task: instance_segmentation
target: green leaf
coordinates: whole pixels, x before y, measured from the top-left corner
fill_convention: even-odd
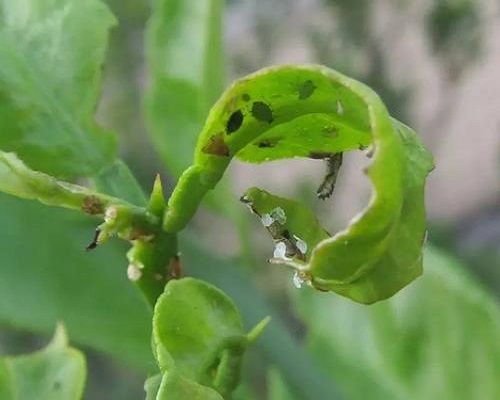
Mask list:
[[[151,315],[139,292],[131,285],[126,274],[125,246],[114,241],[91,252],[86,252],[85,247],[92,237],[95,227],[95,222],[72,211],[47,207],[35,202],[21,200],[0,194],[0,219],[3,231],[0,249],[2,260],[0,264],[0,291],[2,298],[0,305],[0,325],[36,332],[50,332],[58,321],[63,322],[72,340],[90,346],[142,370],[152,369],[154,364],[150,349]]]
[[[94,124],[94,114],[99,88],[102,61],[107,44],[108,31],[115,23],[114,17],[100,0],[34,0],[27,2],[12,0],[0,0],[0,123],[2,130],[0,137],[0,149],[15,153],[32,168],[58,177],[91,176],[110,163],[115,155],[115,137]]]
[[[97,190],[108,195],[119,198],[141,207],[145,207],[147,204],[147,199],[143,191],[127,165],[121,160],[117,159],[110,167],[103,170],[96,176],[93,178],[93,182]]]
[[[0,219],[3,229],[0,251],[2,258],[0,265],[0,291],[2,298],[0,305],[0,325],[35,332],[50,332],[57,321],[63,321],[73,341],[89,346],[143,371],[151,371],[155,366],[151,353],[151,317],[146,304],[126,276],[125,245],[113,241],[91,253],[83,251],[96,227],[92,221],[71,211],[46,207],[35,202],[23,201],[0,194]],[[245,326],[254,326],[264,315],[273,315],[273,320],[256,343],[256,347],[264,359],[278,367],[289,384],[303,397],[336,399],[335,387],[315,365],[258,289],[247,274],[233,262],[223,260],[200,248],[194,236],[182,237],[181,246],[183,269],[189,275],[193,275],[217,285],[230,295],[241,310]]]
[[[7,400],[14,399],[14,390],[12,386],[12,378],[9,369],[7,361],[3,358],[0,357],[0,398]]]
[[[250,276],[240,267],[233,262],[221,259],[200,247],[190,235],[179,242],[182,255],[184,268],[187,273],[209,282],[223,289],[235,302],[241,313],[245,326],[256,325],[263,315],[272,315],[272,321],[265,330],[255,346],[259,352],[259,356],[270,365],[275,365],[280,371],[283,377],[300,399],[328,399],[334,400],[339,398],[338,391],[335,385],[324,372],[317,366],[306,352],[299,340],[293,336],[290,328],[284,323],[283,319],[267,301],[259,287],[254,285]]]
[[[374,158],[365,171],[372,184],[373,194],[365,210],[354,218],[346,229],[326,238],[316,221],[296,205],[298,216],[285,216],[296,221],[296,230],[281,232],[290,236],[291,245],[281,243],[288,249],[294,246],[300,251],[286,251],[281,258],[283,263],[297,269],[301,277],[320,290],[331,290],[361,303],[371,303],[389,297],[421,274],[421,247],[425,230],[425,218],[423,196],[425,178],[433,165],[431,156],[420,143],[415,133],[409,128],[391,118],[378,96],[363,84],[325,67],[324,66],[283,66],[264,69],[237,81],[226,91],[211,110],[196,146],[194,163],[182,175],[170,199],[163,224],[166,230],[174,232],[184,227],[196,210],[201,200],[220,180],[233,157],[250,162],[261,162],[293,157],[326,158],[332,167],[319,192],[319,197],[328,197],[328,186],[332,191],[340,164],[342,152],[370,146],[369,156]],[[282,209],[292,205],[274,197],[275,206]],[[259,214],[265,212],[257,207],[247,192],[247,202]],[[314,235],[314,243],[304,242],[303,237]],[[303,248],[307,245],[309,254],[301,254],[298,240]],[[311,232],[311,226],[316,226],[317,233]],[[316,242],[322,235],[324,240]]]
[[[365,399],[368,392],[372,400],[385,399],[494,399],[500,397],[500,384],[498,378],[500,371],[500,307],[497,300],[493,298],[466,273],[462,265],[431,247],[425,254],[425,275],[415,283],[390,300],[368,307],[363,307],[339,298],[321,296],[309,290],[295,291],[295,298],[302,321],[309,327],[307,339],[309,349],[323,368],[345,393],[347,399]]]
[[[268,398],[274,400],[294,400],[295,398],[287,386],[278,370],[275,368],[270,368],[267,374],[267,381],[268,389],[269,393]]]
[[[191,278],[177,280],[172,280],[166,285],[165,290],[156,303],[153,319],[153,335],[157,359],[161,370],[168,373],[175,369],[179,374],[198,383],[216,388],[222,394],[231,393],[238,383],[242,356],[248,344],[239,313],[232,301],[222,291],[207,283]]]
[[[84,212],[93,215],[103,216],[107,208],[112,205],[120,205],[127,206],[127,203],[120,199],[107,196],[93,191],[88,188],[58,180],[51,176],[33,170],[28,167],[12,153],[5,153],[0,150],[0,191],[25,199],[35,199],[45,204],[59,206]]]
[[[195,145],[197,136],[207,112],[221,91],[223,74],[221,24],[223,0],[154,0],[153,11],[148,27],[146,37],[147,60],[151,71],[150,85],[145,100],[145,110],[151,135],[163,161],[174,176],[178,175],[191,163],[191,152]]]
[[[164,374],[156,399],[161,400],[224,400],[215,390],[199,384],[191,380],[185,378],[174,369]]]
[[[146,400],[157,400],[157,396],[162,380],[162,376],[161,374],[157,374],[148,378],[145,382],[144,389],[146,393]]]
[[[83,354],[72,348],[68,347],[68,340],[63,327],[59,326],[50,344],[44,349],[32,354],[6,358],[4,364],[9,373],[12,390],[10,397],[1,397],[6,400],[10,399],[69,400],[73,399],[77,400],[82,398],[86,374],[86,364]],[[2,389],[0,386],[0,394]]]

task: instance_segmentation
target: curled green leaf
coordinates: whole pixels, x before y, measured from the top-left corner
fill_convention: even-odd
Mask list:
[[[166,230],[174,232],[184,227],[196,210],[203,196],[218,183],[233,157],[249,162],[257,163],[295,157],[329,160],[330,171],[318,193],[319,197],[328,197],[334,186],[343,152],[368,148],[367,155],[373,159],[365,171],[372,184],[373,193],[367,208],[354,217],[347,228],[330,237],[319,225],[312,214],[296,203],[269,195],[261,207],[250,191],[245,199],[261,216],[278,222],[272,236],[281,235],[289,241],[278,246],[275,258],[296,269],[301,278],[320,290],[332,290],[361,303],[370,303],[389,297],[421,274],[421,252],[425,231],[425,214],[423,198],[425,178],[433,166],[432,156],[421,144],[413,130],[391,118],[380,98],[367,86],[326,67],[308,65],[304,66],[282,66],[265,69],[235,82],[212,108],[198,141],[192,166],[185,171],[171,197],[163,223]],[[283,213],[287,208],[286,217],[293,226],[283,230]]]

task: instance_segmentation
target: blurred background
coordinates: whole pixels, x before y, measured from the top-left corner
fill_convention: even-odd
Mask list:
[[[335,296],[294,289],[289,272],[266,264],[274,246],[258,224],[236,203],[245,188],[256,186],[309,203],[332,231],[340,229],[367,203],[371,188],[360,170],[365,159],[353,153],[346,158],[333,199],[323,203],[314,197],[324,166],[320,162],[296,160],[256,166],[233,162],[227,182],[229,216],[208,202],[188,228],[184,248],[187,272],[215,282],[236,300],[247,323],[271,313],[275,318],[255,350],[249,352],[244,370],[244,381],[235,399],[500,399],[500,43],[500,2],[493,0],[378,0],[228,0],[223,14],[224,84],[268,65],[288,63],[322,63],[369,84],[382,98],[393,116],[415,128],[435,156],[436,169],[430,175],[426,192],[429,234],[425,276],[390,300],[371,307],[358,306]],[[6,355],[40,348],[49,337],[55,320],[63,319],[76,346],[85,349],[89,364],[87,399],[142,399],[144,376],[155,369],[148,350],[149,321],[139,295],[126,283],[124,245],[118,242],[89,256],[82,253],[95,221],[2,195],[0,217],[3,227],[0,254],[7,254],[1,265],[0,302],[0,351]],[[147,192],[157,171],[161,173],[167,192],[172,189],[178,174],[166,168],[153,146],[142,115],[142,95],[148,80],[144,58],[144,28],[151,9],[148,1],[107,0],[120,25],[113,30],[104,73],[103,96],[97,113],[100,123],[118,133],[121,154]],[[49,236],[66,238],[49,245],[42,240]],[[49,277],[46,268],[59,271],[57,278]],[[189,247],[194,240],[204,251]],[[18,209],[22,218],[13,217],[13,209]],[[20,279],[27,283],[21,287],[14,286]],[[96,315],[95,304],[104,304]]]

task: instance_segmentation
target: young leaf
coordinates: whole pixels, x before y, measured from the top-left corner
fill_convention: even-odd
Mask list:
[[[222,73],[223,69],[222,54],[221,21],[223,6],[223,0],[153,0],[153,12],[148,26],[146,38],[147,59],[151,70],[151,81],[145,101],[145,110],[150,132],[162,159],[174,176],[178,176],[191,162],[191,152],[195,145],[197,135],[203,124],[203,120],[210,107],[222,90]]]
[[[144,207],[147,205],[147,199],[143,191],[127,165],[121,159],[116,159],[110,167],[103,170],[97,175],[92,180],[97,190],[102,193],[125,200],[137,206]]]
[[[162,380],[162,376],[161,374],[157,374],[153,376],[152,376],[145,380],[144,389],[146,393],[146,400],[157,400],[157,396]]]
[[[153,334],[156,356],[162,373],[168,373],[175,371],[184,377],[195,382],[215,388],[222,395],[229,395],[238,384],[242,358],[248,344],[248,339],[244,332],[240,316],[232,301],[225,294],[208,283],[190,278],[170,281],[166,286],[156,305],[153,320]]]
[[[115,138],[96,125],[93,118],[99,87],[102,61],[107,44],[108,29],[115,24],[114,17],[100,0],[33,0],[28,2],[15,0],[0,0],[0,123],[2,130],[0,137],[0,149],[15,153],[32,168],[58,177],[91,176],[113,160],[115,153]]]
[[[235,82],[223,95],[210,112],[197,144],[194,163],[181,177],[170,199],[164,221],[164,229],[174,232],[184,227],[196,210],[203,196],[218,183],[233,157],[250,162],[263,162],[293,157],[326,158],[332,167],[319,194],[322,198],[329,195],[327,188],[333,189],[341,158],[341,152],[368,147],[373,160],[365,172],[372,184],[373,194],[367,208],[352,220],[346,229],[320,242],[300,243],[310,254],[302,254],[298,263],[296,258],[288,261],[291,249],[281,245],[277,254],[284,253],[284,262],[295,268],[311,284],[321,290],[332,290],[361,303],[370,303],[389,297],[421,274],[421,246],[425,230],[423,196],[425,177],[432,168],[432,157],[420,143],[412,130],[391,118],[378,96],[363,84],[325,67],[311,66],[284,66],[265,69]],[[309,224],[319,225],[301,210],[295,219],[309,219],[297,224],[298,231],[287,231],[290,238],[297,237],[303,241]],[[274,198],[275,208],[284,200]],[[323,233],[320,229],[313,235],[318,239]],[[289,206],[284,203],[282,209]]]
[[[217,392],[209,387],[201,385],[189,379],[187,379],[180,374],[174,369],[164,374],[158,392],[156,399],[161,400],[224,400]]]
[[[85,357],[78,351],[68,346],[68,340],[63,327],[59,326],[50,344],[44,349],[32,354],[5,358],[3,372],[0,366],[0,385],[11,384],[11,397],[1,397],[6,400],[25,399],[54,400],[78,400],[82,398],[86,374]],[[4,372],[8,372],[9,383],[5,377]],[[0,393],[6,389],[0,386]]]

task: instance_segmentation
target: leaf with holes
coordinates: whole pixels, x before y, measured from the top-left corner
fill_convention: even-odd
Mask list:
[[[305,66],[282,66],[265,69],[235,82],[222,96],[210,112],[197,144],[193,165],[183,173],[170,199],[164,222],[165,230],[178,231],[190,220],[204,195],[218,183],[233,157],[249,162],[258,163],[294,157],[303,157],[328,160],[330,170],[318,192],[320,198],[328,197],[333,190],[342,159],[342,152],[368,148],[367,155],[373,159],[365,171],[371,182],[373,191],[370,202],[363,212],[353,218],[348,227],[332,236],[324,237],[324,229],[302,208],[295,206],[288,218],[295,221],[295,229],[282,231],[291,238],[276,250],[281,262],[295,268],[302,278],[320,290],[332,290],[361,303],[370,303],[389,297],[422,273],[422,245],[425,231],[424,188],[425,178],[433,166],[432,157],[409,127],[391,118],[379,97],[367,86],[326,67],[309,65]],[[267,199],[277,208],[286,209],[291,204],[270,194]],[[246,202],[261,216],[271,210],[261,210],[247,192]],[[323,236],[319,242],[302,243],[293,237],[303,238],[311,234],[317,239]],[[307,254],[301,253],[299,246],[308,248]],[[307,232],[314,226],[317,232]]]

